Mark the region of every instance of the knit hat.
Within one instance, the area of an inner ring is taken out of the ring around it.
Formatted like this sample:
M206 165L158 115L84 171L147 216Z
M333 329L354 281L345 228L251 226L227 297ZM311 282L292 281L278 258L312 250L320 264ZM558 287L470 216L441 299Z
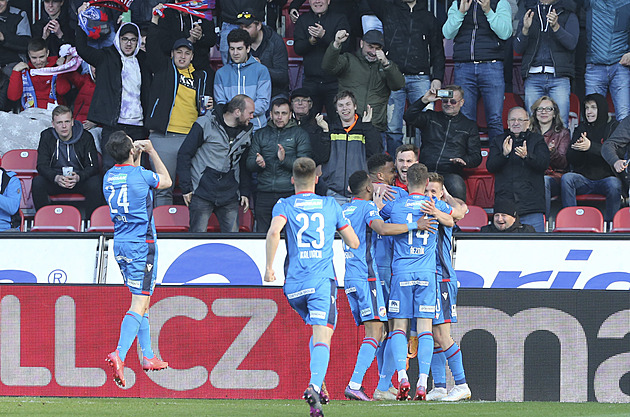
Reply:
M509 215L513 217L517 216L516 206L513 200L507 199L501 199L499 200L495 200L494 207L494 213L501 213Z

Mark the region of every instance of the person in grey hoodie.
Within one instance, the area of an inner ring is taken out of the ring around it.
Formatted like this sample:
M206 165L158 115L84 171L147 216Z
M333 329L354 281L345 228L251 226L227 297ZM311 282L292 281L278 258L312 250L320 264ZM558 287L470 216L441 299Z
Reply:
M52 127L41 132L38 148L37 170L39 175L33 179L32 188L33 202L37 210L49 203L48 195L69 194L81 194L85 196L86 217L89 218L93 210L104 203L102 191L101 177L99 173L97 151L92 134L88 131L83 129L82 123L74 120L71 110L65 106L57 106L52 113Z

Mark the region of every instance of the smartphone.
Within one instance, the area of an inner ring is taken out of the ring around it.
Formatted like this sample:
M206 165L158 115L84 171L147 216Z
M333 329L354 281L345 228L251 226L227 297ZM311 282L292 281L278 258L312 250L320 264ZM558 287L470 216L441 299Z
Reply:
M62 174L67 177L72 176L73 172L73 167L62 167Z
M437 97L440 98L452 98L453 96L453 90L441 89L440 88L437 92Z

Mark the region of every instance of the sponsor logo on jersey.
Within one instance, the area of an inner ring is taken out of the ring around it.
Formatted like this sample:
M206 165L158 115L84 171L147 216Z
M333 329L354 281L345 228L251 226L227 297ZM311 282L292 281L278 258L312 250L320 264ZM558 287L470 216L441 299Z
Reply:
M403 281L399 282L399 286L402 287L412 286L416 285L421 286L428 286L428 281L414 280L412 281Z
M405 207L413 209L418 209L418 210L422 208L424 204L422 203L426 200L407 200L405 204Z
M117 184L126 183L127 179L127 174L125 173L120 173L118 174L110 175L108 178L108 182L112 183L113 184Z
M142 282L141 280L136 280L128 279L126 282L127 286L135 288L141 288Z
M310 311L309 314L311 319L326 319L326 312L322 311Z
M349 205L351 206L347 206L343 211L344 216L345 216L352 214L355 210L356 212L357 207L353 205Z
M372 311L371 308L365 308L360 311L360 315L363 316L365 316L372 315Z
M347 294L355 292L357 292L357 291L356 287L347 287L349 288L345 288L345 293Z
M319 199L307 199L309 200L301 199L296 199L294 205L294 207L306 210L321 209L323 208L323 200Z
M435 306L426 306L420 305L418 309L419 312L435 313Z
M389 311L393 313L397 313L400 312L400 305L398 300L390 300L389 303Z
M308 288L293 293L287 294L287 298L289 299L293 299L306 295L315 293L315 289L313 288Z

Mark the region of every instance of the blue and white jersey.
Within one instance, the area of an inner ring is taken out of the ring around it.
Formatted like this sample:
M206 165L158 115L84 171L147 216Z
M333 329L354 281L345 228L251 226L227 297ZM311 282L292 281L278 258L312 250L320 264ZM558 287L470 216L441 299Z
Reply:
M343 205L342 210L345 217L353 228L359 238L360 244L357 249L353 249L344 244L345 260L345 279L366 279L369 277L377 277L376 266L374 262L374 251L372 243L372 229L368 226L376 219L382 220L378 208L374 202L355 198L350 202Z
M414 230L405 234L394 236L394 248L392 266L392 274L425 272L436 273L436 256L437 236L426 231ZM426 215L422 212L422 203L431 199L423 194L412 193L408 197L399 199L392 204L389 216L392 223L411 223ZM437 209L448 214L452 214L452 208L445 202L439 200L435 202Z
M333 265L333 244L336 231L346 228L349 224L343 215L340 205L331 197L323 197L313 193L307 192L297 194L290 197L278 200L273 209L273 217L280 216L284 217L287 221L285 228L285 235L287 250L288 268L285 261L285 276L287 280L307 281L325 278L332 279L336 278Z
M452 258L451 254L452 246L452 236L453 228L439 224L437 235L438 239L437 250L437 267L438 281L445 282L456 280L456 275L452 263Z
M153 242L155 237L155 228L152 214L153 202L153 194L151 190L159 186L159 176L155 173L140 167L129 165L115 165L106 174L103 181L103 192L110 208L110 214L114 224L115 240L133 242Z
M384 267L391 268L392 255L393 249L393 236L382 236L374 232L372 235L374 251L375 251L375 261L378 267ZM386 212L388 217L392 205L397 200L408 196L408 191L396 186L391 186L392 191L395 192L394 199L387 202L380 214L383 216ZM385 220L388 220L386 216Z

